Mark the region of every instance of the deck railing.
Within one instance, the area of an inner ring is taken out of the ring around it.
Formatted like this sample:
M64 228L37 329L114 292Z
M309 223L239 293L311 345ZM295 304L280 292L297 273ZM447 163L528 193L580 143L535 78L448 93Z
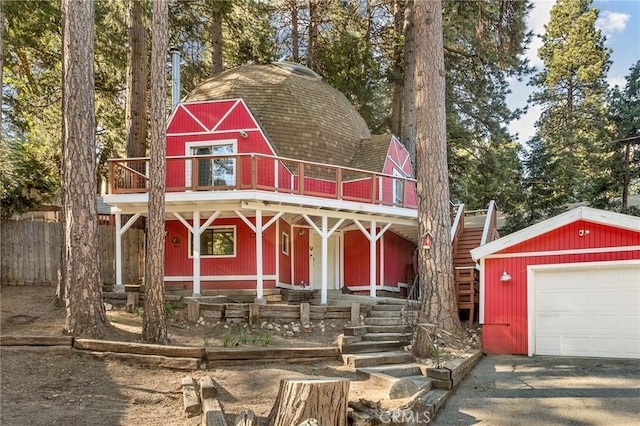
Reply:
M260 190L342 200L411 208L416 208L417 204L414 179L345 167L340 167L318 163L260 154L235 154L229 155L173 156L166 158L166 192L214 191L233 190ZM109 194L144 193L148 191L149 181L148 174L149 158L109 159Z

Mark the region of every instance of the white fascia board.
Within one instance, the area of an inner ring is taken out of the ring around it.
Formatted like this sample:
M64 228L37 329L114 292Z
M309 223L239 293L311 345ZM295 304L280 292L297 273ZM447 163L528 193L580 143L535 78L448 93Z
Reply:
M470 251L472 257L475 261L525 241L554 230L579 220L583 220L613 227L626 229L640 233L640 217L631 216L587 207L579 207L566 212L508 235L492 242L476 248Z

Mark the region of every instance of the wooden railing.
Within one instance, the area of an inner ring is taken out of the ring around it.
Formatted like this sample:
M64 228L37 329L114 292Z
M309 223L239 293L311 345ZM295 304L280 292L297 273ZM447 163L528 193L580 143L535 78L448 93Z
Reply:
M362 170L260 154L234 154L232 155L174 156L166 157L166 192L212 191L229 190L260 190L350 201L362 202L409 208L417 208L417 202L414 179ZM148 158L109 159L109 194L144 193L148 191Z

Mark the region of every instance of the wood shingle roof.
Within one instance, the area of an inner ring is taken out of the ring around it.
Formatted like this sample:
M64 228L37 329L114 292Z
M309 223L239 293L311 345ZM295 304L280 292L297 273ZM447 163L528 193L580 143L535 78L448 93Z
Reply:
M182 102L190 102L242 98L262 127L278 155L296 159L343 166L351 166L358 151L362 151L361 144L372 137L364 120L344 95L321 80L273 65L245 65L222 73L206 81L191 92ZM357 154L364 158L359 163L370 165L373 161L366 154ZM386 150L379 159L381 169L386 155ZM385 134L388 149L390 136Z

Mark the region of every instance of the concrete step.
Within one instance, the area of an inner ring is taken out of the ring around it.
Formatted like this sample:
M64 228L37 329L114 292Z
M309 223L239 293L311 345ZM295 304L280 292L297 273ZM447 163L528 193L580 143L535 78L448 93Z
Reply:
M390 340L399 341L408 341L411 335L407 333L368 333L362 336L361 335L362 340L367 341L392 341Z
M401 364L396 364L382 365L370 367L358 368L357 372L361 372L367 375L371 378L372 375L383 375L398 378L410 376L424 376L426 372L426 365L415 363L403 363Z
M401 318L381 318L369 317L364 319L364 323L368 326L370 325L391 326L400 326L405 324Z
M406 332L407 328L405 325L367 325L366 328L367 334L372 333L402 333Z
M389 364L396 364L412 362L414 360L413 355L409 352L395 351L393 352L363 353L355 354L343 354L342 357L346 365L354 369L364 367L368 367Z
M400 311L406 306L403 304L376 304L371 306L371 311Z
M405 342L399 341L364 341L349 343L342 346L341 350L343 354L362 353L372 353L386 351L395 351L405 346Z

